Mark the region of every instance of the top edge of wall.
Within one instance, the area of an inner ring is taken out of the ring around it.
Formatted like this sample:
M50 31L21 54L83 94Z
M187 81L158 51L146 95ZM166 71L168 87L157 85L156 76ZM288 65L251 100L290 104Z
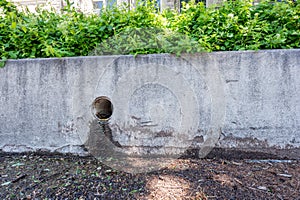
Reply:
M116 58L121 56L124 57L140 57L159 56L177 56L174 54L166 53L163 53L159 54L151 54L125 55L109 55L89 56L84 56L64 57L60 57L40 58L31 58L13 59L9 59L6 61L15 61L24 60L28 61L39 60L58 60L65 59L69 60L81 58L94 58L98 57L107 58ZM192 56L196 55L211 54L209 55L218 54L239 54L258 53L263 53L282 52L299 52L300 54L300 48L298 49L280 49L260 50L251 50L231 51L217 51L211 52L191 53L182 53L182 55L190 55Z

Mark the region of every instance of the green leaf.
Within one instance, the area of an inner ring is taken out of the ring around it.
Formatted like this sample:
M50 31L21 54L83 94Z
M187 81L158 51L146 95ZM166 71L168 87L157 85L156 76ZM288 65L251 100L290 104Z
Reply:
M7 60L7 58L6 57L2 57L2 59L0 61L0 68L3 68L4 67Z
M26 33L27 32L27 28L24 26L22 26L21 29Z
M13 23L12 21L11 28L14 29L17 27L17 23L14 21Z
M138 190L133 190L129 192L129 194L133 194L138 192Z

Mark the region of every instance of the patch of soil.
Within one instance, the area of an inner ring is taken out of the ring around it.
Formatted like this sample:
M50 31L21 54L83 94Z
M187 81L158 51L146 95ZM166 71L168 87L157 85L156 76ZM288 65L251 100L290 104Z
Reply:
M300 161L292 160L265 160L210 158L200 159L185 158L178 159L165 168L158 171L134 175L123 172L116 171L102 164L96 159L92 157L82 157L69 155L49 154L16 154L0 153L0 199L300 199Z

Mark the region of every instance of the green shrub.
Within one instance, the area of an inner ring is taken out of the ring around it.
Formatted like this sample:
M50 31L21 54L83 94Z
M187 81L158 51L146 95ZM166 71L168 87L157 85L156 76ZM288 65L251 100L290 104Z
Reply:
M196 4L190 3L185 5L182 12L178 15L173 27L181 33L187 34L196 39L203 47L209 51L229 50L253 50L264 49L287 48L298 48L300 39L300 4L292 1L281 2L263 1L254 7L250 0L239 1L229 1L225 3L217 9L209 8L205 8L203 4Z
M202 47L198 44L199 43L188 36L178 33L165 28L165 29L151 27L135 28L130 27L100 43L90 55L106 55L139 54L165 53L173 53L179 55L182 53L190 53L199 52L203 51Z
M179 54L183 52L216 51L272 49L279 48L298 48L300 41L300 3L287 1L283 2L264 1L255 6L248 0L228 1L216 8L205 8L203 3L196 4L191 2L184 5L180 13L172 10L158 11L153 2L139 2L135 9L131 10L126 6L103 9L100 15L86 15L75 10L69 6L60 13L38 9L36 14L25 11L18 11L13 4L5 0L0 0L0 57L4 60L11 58L24 58L53 57L118 54L174 53Z

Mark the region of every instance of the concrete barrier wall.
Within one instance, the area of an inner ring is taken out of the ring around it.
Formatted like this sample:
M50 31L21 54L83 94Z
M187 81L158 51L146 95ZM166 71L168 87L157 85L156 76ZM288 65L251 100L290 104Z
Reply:
M193 55L183 55L179 57L167 54L135 56L113 56L8 60L4 68L0 69L0 86L1 90L0 105L0 150L12 152L34 151L39 150L78 153L84 153L83 145L89 143L90 137L99 127L91 110L95 97L105 96L110 99L114 109L110 121L110 136L128 151L144 153L151 151L155 153L169 153L180 151L190 145L201 148L207 153L203 146L211 148L215 146L221 148L246 149L252 151L259 151L263 149L278 150L294 150L294 157L300 158L300 50L272 50L268 51L220 52Z

